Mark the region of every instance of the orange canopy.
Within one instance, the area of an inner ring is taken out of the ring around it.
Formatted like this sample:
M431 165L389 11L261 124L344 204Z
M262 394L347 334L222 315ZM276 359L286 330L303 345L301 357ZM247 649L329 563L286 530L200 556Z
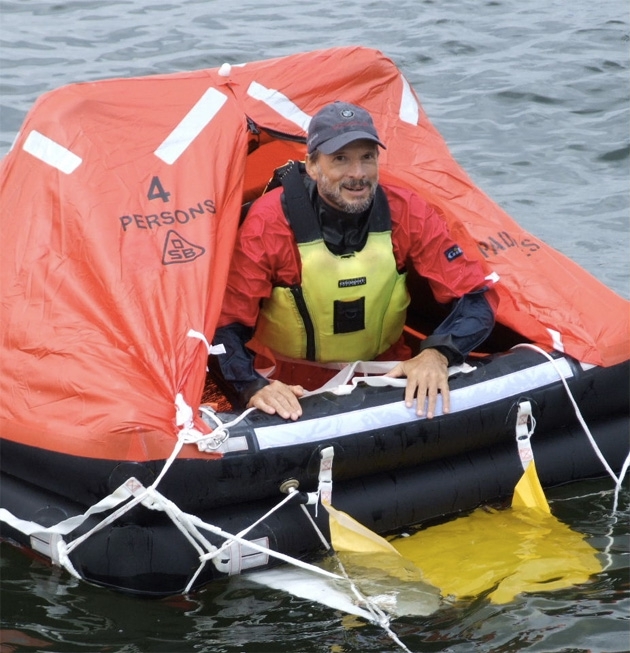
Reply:
M38 99L0 170L0 193L3 249L0 263L2 313L0 434L8 439L76 455L135 460L162 458L170 453L176 433L175 398L178 393L196 410L202 393L208 352L200 333L211 341L217 320L241 205L261 192L273 169L290 158L303 158L305 133L311 116L326 103L341 99L362 105L371 112L387 149L381 156L382 177L413 188L439 207L463 248L499 277L499 321L542 346L559 348L582 361L607 366L629 358L628 303L576 265L522 229L476 187L452 159L442 138L430 124L415 94L395 65L378 51L349 46L277 59L180 74L74 84L49 93Z

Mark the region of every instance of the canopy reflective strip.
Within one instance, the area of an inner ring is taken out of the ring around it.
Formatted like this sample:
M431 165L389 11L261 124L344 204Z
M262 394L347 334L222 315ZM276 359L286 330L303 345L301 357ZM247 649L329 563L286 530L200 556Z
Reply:
M254 429L260 449L267 449L305 442L314 442L406 423L426 418L416 416L415 407L409 408L402 401L398 402L306 420L302 419L282 424ZM451 414L479 407L486 403L503 399L551 384L559 379L554 363L565 379L572 377L573 373L566 359L558 359L553 362L547 362L466 387L452 390L450 394ZM441 403L438 403L438 415L441 411Z
M186 115L155 151L155 155L169 165L173 164L190 145L201 132L212 120L226 101L228 97L214 88L209 88L195 104Z
M283 117L292 122L306 132L310 123L311 117L300 109L288 98L277 90L267 88L256 82L252 82L247 91L249 96L266 104L272 109Z
M419 117L419 107L409 84L403 75L401 75L402 84L403 88L402 93L401 104L399 112L399 116L402 121L409 123L413 125L417 125Z
M23 150L40 160L66 174L72 173L82 162L81 158L63 146L33 129L28 135L23 145Z

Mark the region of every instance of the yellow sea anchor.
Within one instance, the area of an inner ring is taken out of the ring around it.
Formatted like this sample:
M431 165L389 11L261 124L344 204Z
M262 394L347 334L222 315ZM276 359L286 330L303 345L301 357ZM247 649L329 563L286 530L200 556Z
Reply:
M596 552L584 539L583 535L572 530L550 513L536 473L535 465L532 461L516 487L511 509L501 511L478 509L470 515L419 532L407 538L401 538L391 542L397 551L417 565L424 574L425 580L438 587L443 595L458 599L477 596L492 590L489 597L492 602L499 604L510 602L519 593L557 590L586 582L591 575L602 570Z
M410 536L388 542L343 513L332 508L329 501L324 504L329 513L332 545L336 551L372 554L376 565L399 579L416 581L420 578L440 589L442 594L457 599L477 596L492 590L489 595L491 601L498 604L509 602L519 593L556 590L583 583L602 569L595 550L584 540L584 536L572 530L552 515L538 478L530 442L533 426L530 402L522 402L517 419L517 442L525 470L515 488L511 509L505 510L478 509L471 514L418 532Z

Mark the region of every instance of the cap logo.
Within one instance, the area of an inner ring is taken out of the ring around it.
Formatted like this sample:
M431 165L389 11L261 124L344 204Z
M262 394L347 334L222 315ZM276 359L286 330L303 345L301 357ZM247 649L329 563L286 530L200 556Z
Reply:
M351 118L356 114L350 109L343 109L340 113L343 118Z

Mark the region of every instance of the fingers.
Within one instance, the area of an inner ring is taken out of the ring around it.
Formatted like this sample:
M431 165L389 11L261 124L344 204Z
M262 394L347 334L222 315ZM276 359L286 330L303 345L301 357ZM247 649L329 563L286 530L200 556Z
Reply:
M448 383L448 379L445 387L441 389L442 401L442 413L450 413L450 393Z
M424 416L426 407L426 416L430 419L435 416L438 402L438 395L442 394L442 413L448 413L450 409L450 399L448 383L448 374L446 358L435 350L427 349L416 357L401 364L403 370L407 377L407 386L405 392L405 405L409 408L413 407L414 398L417 398L417 407L416 412L418 416Z
M426 417L430 419L436 415L439 394L442 398L442 413L450 412L450 397L448 379L447 358L435 349L426 349L414 358L397 364L386 376L398 378L404 376L408 377L404 397L405 405L410 409L417 396L416 414L424 417L426 405ZM254 394L248 403L248 407L254 407L268 414L277 414L284 419L296 420L303 414L299 399L304 393L303 387L298 385L287 385L278 381L274 381Z
M426 402L426 414L427 418L431 419L435 416L437 407L438 396L442 395L442 413L448 413L450 409L450 397L449 393L448 382L444 383L439 382L435 385L429 383L424 392L419 387L417 394L417 414L421 417L424 413L424 405Z
M298 385L287 385L278 381L274 381L261 389L253 395L248 403L248 407L255 407L268 414L277 414L284 419L297 420L302 414L302 408L298 400L304 393L303 387Z

